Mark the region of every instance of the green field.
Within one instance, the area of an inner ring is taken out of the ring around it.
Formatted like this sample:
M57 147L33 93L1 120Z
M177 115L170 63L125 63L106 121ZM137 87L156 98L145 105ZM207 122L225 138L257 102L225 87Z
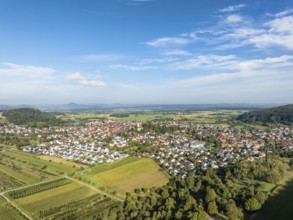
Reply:
M5 173L0 171L0 191L4 191L10 189L21 186L22 184L23 186L22 182L21 182L13 177L8 175Z
M130 115L126 117L115 117L115 112L111 113L101 113L103 114L88 113L66 114L58 116L56 117L64 121L75 121L92 120L96 120L107 119L112 120L135 121L141 121L146 122L144 121L159 120L183 120L192 121L200 123L216 123L220 119L224 119L243 113L243 111L239 110L216 110L214 111L196 111L188 113L181 113L179 114L175 112L173 113L167 113L150 111L140 112L139 113L133 112L122 112Z
M24 210L31 216L35 219L39 219L38 218L40 211L48 210L48 209L56 207L61 206L84 199L93 195L97 194L95 191L84 185L76 182L73 182L66 185L49 190L48 190L28 196L18 199L13 201L18 205Z
M36 169L41 168L45 166L45 171L47 171L53 173L53 174L68 173L79 170L80 165L72 162L70 165L66 163L62 163L61 161L55 162L52 159L51 161L45 160L40 159L38 155L21 151L14 150L16 151L11 151L1 152L0 155L9 156L11 160L12 159L14 163L22 163L23 165L27 164L27 166L33 167ZM77 166L73 167L73 165L74 164Z
M42 160L49 161L60 164L63 164L70 167L73 167L77 169L84 169L88 168L88 166L84 164L76 163L72 161L67 160L59 157L57 157L46 155L41 155L37 158L40 158Z
M61 175L87 168L88 166L76 163L62 159L46 156L40 156L33 154L15 150L11 151L4 151L0 152L0 192L5 190L12 189L24 185L37 183L46 180L51 179L59 175Z
M25 220L25 218L12 206L2 197L0 197L0 219L3 220Z
M92 169L90 173L97 181L98 179L99 186L105 187L123 194L126 192L131 192L137 188L149 188L157 186L161 186L167 183L169 178L168 174L161 170L159 166L151 159L143 158L142 159L136 158L127 158L116 163L109 164L98 166Z
M2 112L0 112L0 122L1 122L5 121L5 117L4 117Z
M279 186L275 189L262 208L259 212L253 215L250 219L253 220L263 220L261 219L270 220L277 220L275 219L282 220L293 219L293 171L292 171L290 172L289 172L286 179L279 183Z
M245 124L241 125L236 125L235 128L241 129L246 128L250 128L254 129L263 130L269 128L266 126L260 125L248 124Z

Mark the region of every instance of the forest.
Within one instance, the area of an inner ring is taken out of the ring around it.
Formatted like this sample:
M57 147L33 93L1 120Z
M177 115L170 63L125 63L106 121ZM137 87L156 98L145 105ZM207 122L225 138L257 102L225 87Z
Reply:
M8 121L9 122L18 125L28 125L32 127L43 127L48 125L49 124L57 123L58 121L55 117L54 113L51 113L43 112L37 109L29 108L21 108L19 109L15 109L3 111L3 116L5 116Z
M278 107L261 110L258 110L245 113L238 116L237 119L246 123L252 123L257 122L265 124L274 123L278 123L289 124L293 123L293 105L291 104L292 105L287 105Z

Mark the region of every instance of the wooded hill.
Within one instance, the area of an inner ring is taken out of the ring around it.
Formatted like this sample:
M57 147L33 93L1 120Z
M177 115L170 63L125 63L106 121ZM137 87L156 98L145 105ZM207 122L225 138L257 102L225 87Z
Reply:
M259 110L248 112L238 116L237 119L242 121L246 123L260 122L261 123L278 123L289 124L293 123L293 104L289 104L291 105L288 105L277 107L267 109Z
M22 125L32 123L37 123L35 122L42 123L51 123L56 122L56 118L55 118L54 114L45 112L41 112L40 110L31 108L21 108L19 109L15 109L4 111L3 112L3 116L5 116L8 121L9 122L18 125Z

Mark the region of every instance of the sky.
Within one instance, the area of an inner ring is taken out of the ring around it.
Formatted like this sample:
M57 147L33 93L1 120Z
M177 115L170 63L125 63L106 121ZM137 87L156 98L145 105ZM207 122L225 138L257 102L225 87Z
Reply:
M72 102L84 104L92 103L155 104L197 104L220 103L293 103L293 1L251 0L242 1L234 0L25 0L0 0L0 104L62 104Z

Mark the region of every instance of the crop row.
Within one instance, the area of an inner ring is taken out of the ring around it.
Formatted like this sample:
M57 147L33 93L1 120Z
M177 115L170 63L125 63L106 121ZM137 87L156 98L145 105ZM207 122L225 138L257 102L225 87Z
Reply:
M108 204L114 202L108 197L107 197L99 195L95 195L90 197L89 197L80 201L73 202L69 204L61 206L55 207L49 209L44 211L40 211L39 216L41 218L52 217L53 215L54 219L61 219L66 218L64 219L69 219L73 218L73 216L77 217L78 216L89 214L93 210L97 211L101 208Z
M72 181L66 178L60 178L62 179L53 180L49 182L43 183L33 186L28 187L21 189L12 191L8 193L8 196L12 198L12 199L16 199L24 197L35 194L41 192L59 187L70 183Z

